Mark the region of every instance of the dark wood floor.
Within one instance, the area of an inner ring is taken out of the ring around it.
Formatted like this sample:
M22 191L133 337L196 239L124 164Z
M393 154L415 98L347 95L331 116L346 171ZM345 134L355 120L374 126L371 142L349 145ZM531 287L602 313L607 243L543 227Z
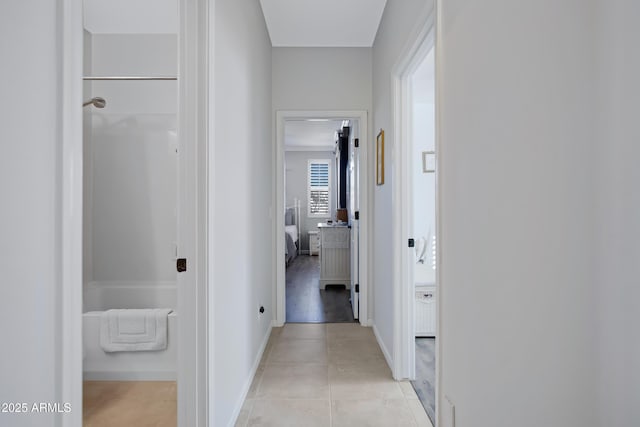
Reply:
M325 290L319 289L320 265L318 256L301 255L296 258L286 270L286 321L291 323L333 323L354 322L353 314L350 301L350 291L341 286L327 286Z
M435 418L435 338L416 338L416 380L411 382L427 414L433 423Z

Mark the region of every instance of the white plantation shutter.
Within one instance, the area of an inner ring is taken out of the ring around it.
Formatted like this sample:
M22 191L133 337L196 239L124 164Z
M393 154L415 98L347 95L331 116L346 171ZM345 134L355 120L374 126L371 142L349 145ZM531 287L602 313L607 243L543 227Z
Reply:
M329 170L330 166L329 161L319 160L309 160L308 177L308 212L310 216L329 216L330 208L330 179Z

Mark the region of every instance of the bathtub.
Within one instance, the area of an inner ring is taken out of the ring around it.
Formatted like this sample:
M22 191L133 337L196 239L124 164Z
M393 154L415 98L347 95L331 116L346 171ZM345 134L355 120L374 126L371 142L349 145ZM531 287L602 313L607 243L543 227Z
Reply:
M164 308L175 308L177 300L177 286L175 281L95 281L85 284L83 291L83 312L108 310L113 309Z
M83 293L84 312L83 317L83 372L85 380L175 380L177 359L177 315L175 311L176 303L176 282L120 281L116 282L94 281L85 285ZM102 311L110 309L134 309L136 308L173 308L174 312L168 315L168 330L167 349L160 351L126 352L105 353L100 346L100 327Z
M160 351L126 352L105 353L100 346L100 327L102 310L83 313L83 380L145 381L162 380L176 380L177 346L177 313L173 312L168 315L168 330L167 349Z

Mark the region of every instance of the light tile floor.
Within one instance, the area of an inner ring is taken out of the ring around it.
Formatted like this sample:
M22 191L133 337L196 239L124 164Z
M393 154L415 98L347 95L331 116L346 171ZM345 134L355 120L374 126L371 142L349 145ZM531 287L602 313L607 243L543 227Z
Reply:
M237 422L236 427L255 426L395 426L432 426L410 382L395 382L371 329L355 324L338 324L287 324L282 328L274 328L260 365Z

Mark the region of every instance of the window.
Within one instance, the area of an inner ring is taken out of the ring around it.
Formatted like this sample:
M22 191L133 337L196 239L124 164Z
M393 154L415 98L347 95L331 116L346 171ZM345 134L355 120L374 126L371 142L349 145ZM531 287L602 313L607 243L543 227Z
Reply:
M308 215L318 217L330 217L330 160L309 160L308 167Z

